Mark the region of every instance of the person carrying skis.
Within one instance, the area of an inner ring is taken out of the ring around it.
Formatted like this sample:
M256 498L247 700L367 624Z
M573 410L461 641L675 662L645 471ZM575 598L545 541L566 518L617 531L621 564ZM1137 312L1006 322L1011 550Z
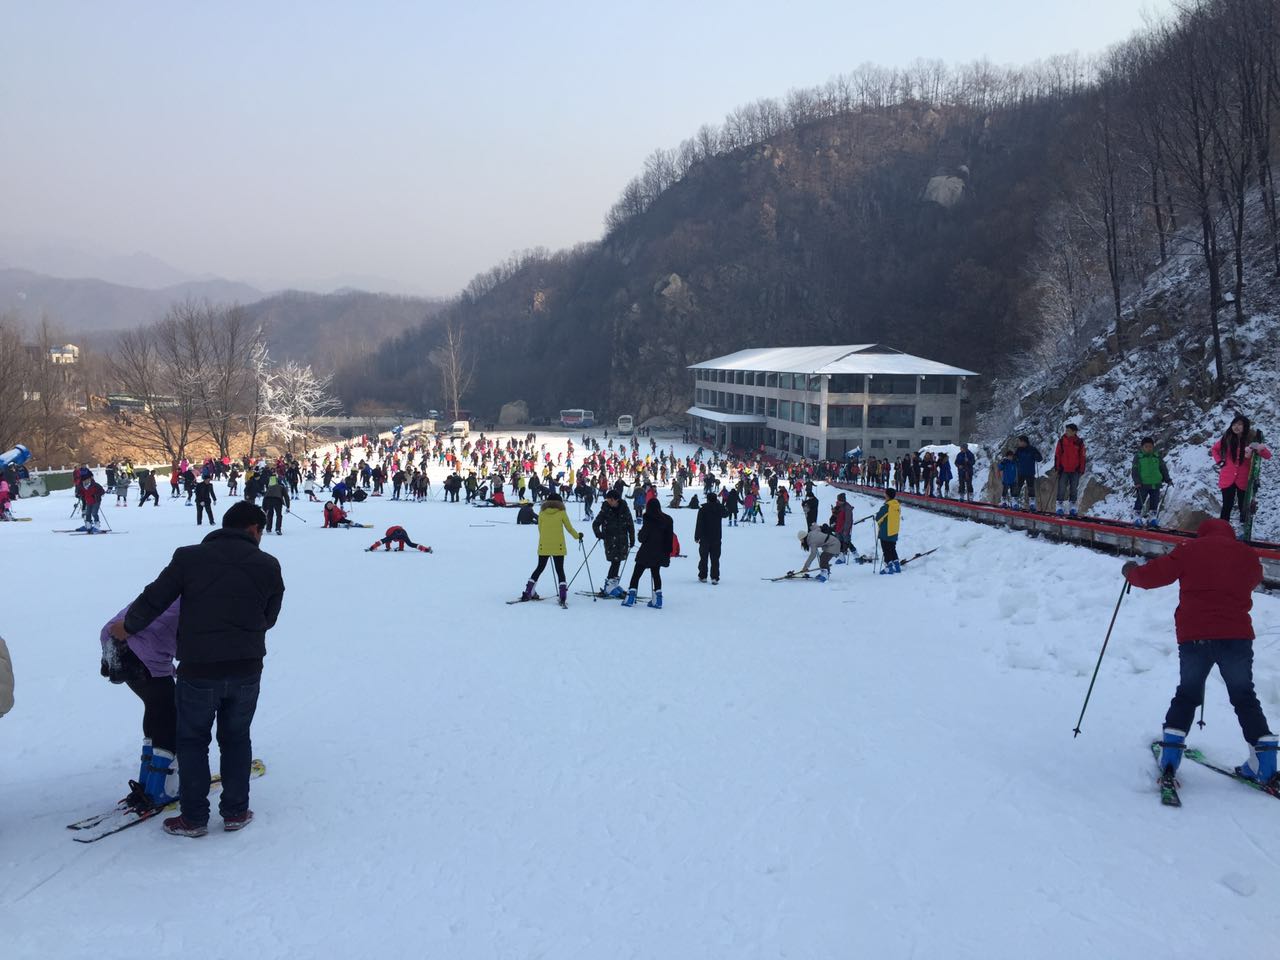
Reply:
M973 452L969 450L967 443L962 442L955 459L955 466L958 479L958 496L960 500L972 501L974 493L973 480L976 458Z
M410 539L406 530L401 526L396 525L388 527L383 538L375 542L368 548L368 552L376 552L381 546L387 553L391 553L391 545L394 543L398 544L397 552L403 552L406 546L410 547L424 553L429 553L433 552L431 547L417 544Z
M1022 503L1022 509L1033 513L1038 511L1036 484L1036 464L1043 460L1042 454L1030 441L1028 435L1020 435L1017 440L1016 448L1013 455L1016 466L1016 485L1014 498L1015 502L1020 499Z
M196 485L194 502L197 508L197 526L202 525L202 515L207 513L210 526L215 524L211 504L218 502L210 479L202 477Z
M267 526L266 531L270 532L273 516L275 523L275 531L276 535L282 535L282 521L283 513L288 507L290 503L287 486L273 473L267 480L262 494L263 498L262 506L267 519Z
M267 520L261 509L241 500L224 512L221 529L211 532L199 544L178 548L169 563L131 604L123 620L113 625L110 635L121 641L146 629L181 597L176 652L179 663L175 693L177 712L177 760L184 773L179 784L181 814L162 823L167 834L196 838L208 833L210 779L208 749L216 720L223 788L219 798L219 811L227 831L240 830L254 818L249 806L251 751L250 728L258 698L267 631L276 624L285 591L279 561L259 548Z
M830 575L830 563L841 552L841 541L828 524L815 524L806 531L801 531L797 535L801 548L808 550L808 555L802 567L795 571L788 571L786 577L807 576L812 563L817 559L819 566L817 580L825 583Z
M83 524L77 531L94 533L98 530L100 506L105 492L102 486L96 482L88 468L82 468L80 472L80 481L78 486L77 495L81 502L83 519Z
M1145 437L1141 440L1139 452L1135 454L1132 465L1132 476L1137 495L1134 511L1134 525L1157 527L1162 487L1172 483L1164 458L1156 451L1153 438ZM1151 514L1149 520L1143 518L1146 506L1150 506Z
M720 562L722 542L722 525L727 513L720 502L711 496L698 510L695 526L695 542L699 547L698 576L699 582L706 582L708 574L708 564L712 585L718 584L720 577Z
M1280 738L1272 733L1253 686L1253 630L1251 617L1252 593L1263 580L1263 569L1255 551L1237 539L1231 524L1218 518L1202 521L1193 540L1185 541L1169 553L1141 564L1131 561L1122 566L1123 575L1135 588L1152 589L1178 582L1180 601L1174 615L1181 677L1164 722L1160 768L1166 773L1177 772L1195 711L1203 702L1206 680L1213 667L1217 666L1249 749L1249 758L1235 770L1238 775L1278 788L1277 751Z
M175 601L144 629L119 641L112 636L112 629L127 615L127 607L106 622L100 630L101 674L113 683L126 685L143 703L141 764L137 780L129 782L130 793L124 802L131 808L143 810L171 803L178 796L178 767L176 761L177 723L174 674L180 601Z
M653 595L646 606L661 610L663 603L660 568L669 566L671 557L675 550L675 543L672 517L663 512L659 501L654 497L647 503L638 539L640 544L626 596L622 602L622 606L631 607L635 605L637 589L642 575L646 570L652 575Z
M1271 451L1263 444L1251 441L1250 421L1244 416L1237 413L1224 436L1214 443L1211 449L1211 455L1220 470L1218 484L1223 501L1220 519L1230 521L1233 507L1238 504L1241 520L1246 520L1248 512L1249 480L1255 455L1267 460L1271 458Z
M629 509L616 489L611 488L605 492L602 504L592 524L592 529L596 537L604 543L605 555L609 563L608 571L600 592L600 596L624 597L624 592L620 586L621 565L625 562L629 552L635 546L636 538L635 524Z
M567 604L567 586L564 564L566 547L564 535L566 531L581 543L583 536L570 523L562 498L558 493L551 493L543 500L538 521L538 562L525 587L520 599L525 601L539 599L535 591L536 582L546 567L549 560L553 563L558 582L559 603L563 606Z
M1064 516L1064 502L1068 505L1070 517L1077 516L1078 485L1086 464L1086 450L1084 441L1078 436L1078 426L1074 423L1067 423L1063 436L1056 443L1054 458L1054 467L1057 473L1056 516Z
M896 490L887 487L884 492L885 503L876 511L875 518L878 537L884 559L884 563L880 571L881 574L894 574L901 573L901 565L897 553L897 542L900 525L900 503L896 499Z

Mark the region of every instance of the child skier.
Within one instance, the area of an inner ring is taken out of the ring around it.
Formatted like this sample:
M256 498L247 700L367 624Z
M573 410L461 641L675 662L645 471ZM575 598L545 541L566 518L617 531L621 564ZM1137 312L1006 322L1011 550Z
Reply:
M1017 480L1017 465L1013 455L1013 451L1006 449L997 465L1001 480L1001 493L1000 506L1012 509Z
M885 502L876 512L875 519L877 526L877 533L884 559L884 564L880 570L881 574L896 574L901 572L901 564L898 558L896 546L900 524L900 504L896 499L896 491L892 489L884 490Z
M1144 437L1141 442L1139 452L1135 454L1132 465L1132 476L1137 495L1134 511L1134 525L1145 526L1157 527L1162 486L1172 484L1164 458L1155 450L1153 437ZM1149 519L1144 518L1144 511L1149 505L1151 514Z

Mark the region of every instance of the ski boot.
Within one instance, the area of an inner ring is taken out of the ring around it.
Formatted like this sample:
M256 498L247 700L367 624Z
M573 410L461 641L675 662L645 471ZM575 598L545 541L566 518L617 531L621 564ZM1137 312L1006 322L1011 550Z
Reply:
M1140 528L1146 526L1146 521L1144 517L1141 513L1135 513L1132 522L1133 526Z
M1263 784L1270 784L1277 777L1277 750L1280 745L1280 738L1272 733L1259 738L1256 744L1251 745L1249 760L1235 770L1238 775Z
M1056 515L1059 517L1064 517L1065 515L1064 503L1058 500L1056 508Z
M148 799L153 806L164 806L177 799L179 778L175 755L171 752L161 749L154 749L144 779L141 784Z
M1164 728L1162 739L1162 749L1159 764L1162 774L1175 774L1179 766L1185 749L1185 742L1186 732L1170 728Z
M816 580L820 583L825 583L829 579L829 575L828 571L824 570L820 570L816 576Z
M621 606L626 607L633 607L636 602L636 590L633 588L627 590L625 597L621 602Z
M539 600L539 598L535 591L535 580L529 580L520 598L523 601Z
M655 590L652 598L648 602L646 606L657 609L661 609L663 605L662 594L662 590Z
M1073 518L1077 517L1078 515L1077 505L1073 503L1069 505L1069 516Z
M567 585L565 582L561 581L558 586L558 595L559 603L562 607L567 605Z

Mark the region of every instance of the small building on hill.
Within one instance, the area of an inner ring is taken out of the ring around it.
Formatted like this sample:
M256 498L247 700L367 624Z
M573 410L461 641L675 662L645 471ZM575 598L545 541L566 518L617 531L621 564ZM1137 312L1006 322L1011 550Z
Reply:
M771 455L838 460L859 447L865 456L898 456L926 445L958 443L965 379L979 374L876 344L748 349L690 365L694 378L694 405L688 409L694 435L717 447L733 446L748 450L763 448Z

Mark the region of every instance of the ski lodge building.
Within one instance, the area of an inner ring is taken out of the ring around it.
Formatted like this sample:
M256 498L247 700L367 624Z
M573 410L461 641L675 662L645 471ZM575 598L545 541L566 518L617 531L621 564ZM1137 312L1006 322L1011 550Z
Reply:
M979 374L915 356L878 344L749 349L690 365L694 378L694 405L688 409L694 435L716 447L765 448L770 455L840 460L857 447L867 456L898 456L929 444L958 444L965 379Z

